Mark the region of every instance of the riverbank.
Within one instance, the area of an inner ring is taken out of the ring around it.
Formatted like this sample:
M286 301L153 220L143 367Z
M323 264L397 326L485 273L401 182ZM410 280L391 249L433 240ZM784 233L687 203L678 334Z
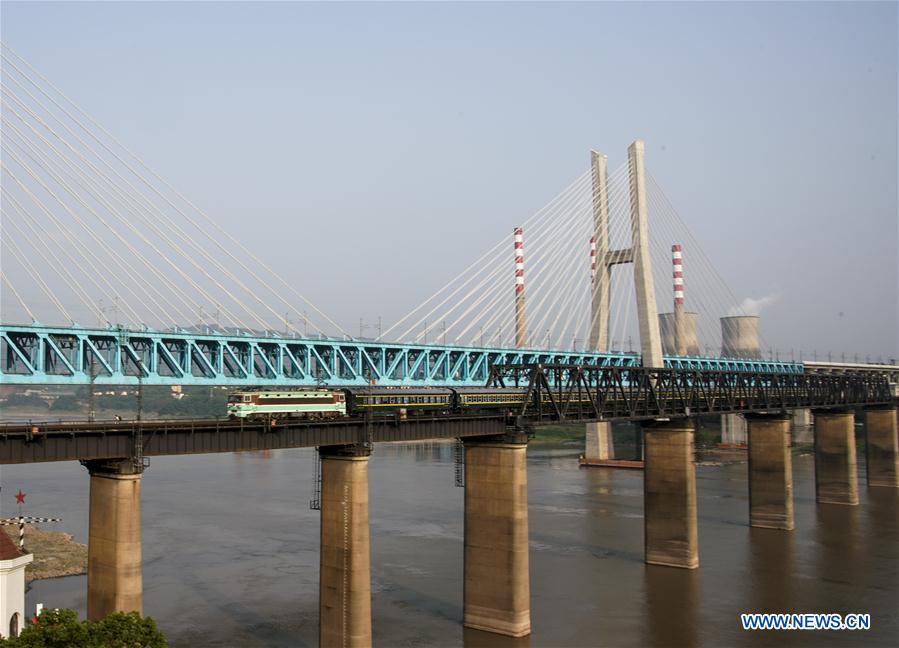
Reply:
M25 546L27 551L33 554L34 558L33 562L26 566L26 584L36 580L84 574L87 570L87 545L75 542L71 534L43 529L26 523L25 528ZM4 530L18 547L18 526L3 526Z

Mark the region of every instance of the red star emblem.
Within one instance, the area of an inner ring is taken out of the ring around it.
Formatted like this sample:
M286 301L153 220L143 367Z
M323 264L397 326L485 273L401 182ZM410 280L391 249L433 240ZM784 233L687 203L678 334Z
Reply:
M16 499L18 504L24 504L25 500L26 494L21 491L21 489L20 488L18 492L15 496Z

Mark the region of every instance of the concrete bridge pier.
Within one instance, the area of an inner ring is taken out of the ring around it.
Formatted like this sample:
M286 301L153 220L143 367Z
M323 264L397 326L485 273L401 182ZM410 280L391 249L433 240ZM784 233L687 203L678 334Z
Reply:
M731 447L738 446L745 446L747 443L747 424L745 419L739 414L721 414L721 431L722 445Z
M362 445L332 446L319 448L321 463L320 593L319 644L323 647L340 646L350 648L370 647L372 643L371 620L371 587L368 470L370 448Z
M811 411L809 408L791 409L792 423L792 440L794 444L801 444L812 443L812 434Z
M856 448L854 428L854 413L850 410L814 410L814 436L816 499L818 503L857 505L859 501L858 494Z
M585 424L585 453L584 458L588 461L603 461L615 458L614 448L612 436L612 426L610 422L589 422Z
M515 637L530 635L530 614L526 434L515 434L492 440L465 440L464 599L464 626Z
M897 436L897 407L868 408L865 413L867 482L869 486L899 487L899 436Z
M695 471L694 458L694 425L691 419L684 418L667 421L658 421L645 424L644 513L645 563L693 569L699 567Z
M756 527L789 530L794 529L792 463L791 458L790 427L791 416L784 414L746 414L749 446L749 484L750 526Z
M140 502L142 469L136 467L130 459L117 460L100 460L83 462L90 474L87 616L89 620L98 620L113 612L143 612L142 603L141 511Z

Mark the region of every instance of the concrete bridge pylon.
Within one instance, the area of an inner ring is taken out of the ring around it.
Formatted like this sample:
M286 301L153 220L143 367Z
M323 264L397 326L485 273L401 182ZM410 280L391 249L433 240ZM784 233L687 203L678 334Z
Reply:
M645 146L643 140L636 140L628 147L628 158L630 185L631 247L623 249L610 250L607 156L595 150L591 151L591 163L593 183L593 218L594 228L591 249L591 322L589 338L590 349L599 352L609 351L610 291L613 265L633 262L641 352L641 365L647 367L663 367L664 363L651 263L645 172ZM607 422L589 423L586 428L585 462L614 459L611 425Z

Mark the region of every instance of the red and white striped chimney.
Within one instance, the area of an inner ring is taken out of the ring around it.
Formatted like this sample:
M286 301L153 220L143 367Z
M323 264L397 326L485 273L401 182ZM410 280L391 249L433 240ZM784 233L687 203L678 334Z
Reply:
M682 253L682 248L680 244L674 244L672 247L673 275L674 304L676 309L683 306L684 302L684 289L683 276Z
M526 346L525 300L524 291L524 267L523 244L523 231L522 227L514 227L515 276L515 288L516 328L516 346L521 347Z
M595 237L590 237L590 273L591 283L595 282L596 266L596 244Z
M523 245L523 227L516 227L514 231L515 269L516 285L516 294L524 292L524 268Z

